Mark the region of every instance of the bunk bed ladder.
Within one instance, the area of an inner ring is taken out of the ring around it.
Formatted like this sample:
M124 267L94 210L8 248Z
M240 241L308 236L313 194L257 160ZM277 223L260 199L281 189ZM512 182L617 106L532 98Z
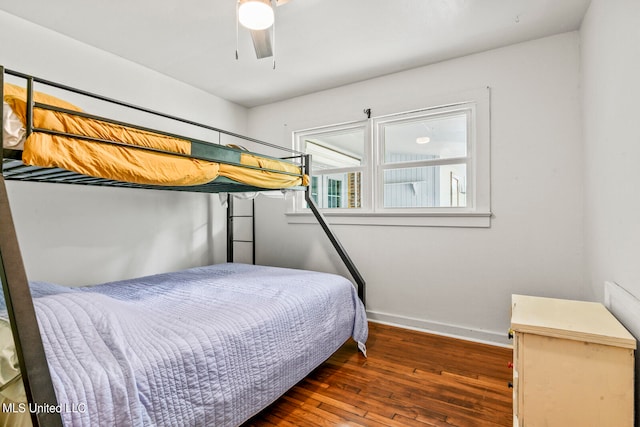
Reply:
M305 191L305 199L308 206L334 247L343 262L352 276L357 286L358 297L366 307L365 296L365 288L366 284L364 279L333 231L330 227L325 217L319 209L315 201L311 195L311 187L309 184ZM309 176L311 176L311 155L305 155L305 173Z
M251 243L251 263L255 265L256 260L255 235L256 237L255 226L255 203L254 199L251 199L251 214L238 214L235 212L234 201L234 196L228 193L227 198L227 262L235 262L235 251L234 249L235 243ZM251 220L251 239L239 239L235 237L234 226L236 218L246 218Z

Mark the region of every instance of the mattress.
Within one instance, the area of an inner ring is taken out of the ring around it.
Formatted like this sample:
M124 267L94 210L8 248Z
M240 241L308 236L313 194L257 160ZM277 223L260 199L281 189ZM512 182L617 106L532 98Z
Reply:
M367 333L366 314L352 284L341 276L299 270L237 264L221 264L83 288L68 288L40 282L31 284L34 303L56 394L60 405L65 426L214 426L237 426L270 404L324 361L352 336L364 350Z
M34 108L33 127L76 136L34 132L25 141L26 105L26 89L14 85L4 84L3 124L4 148L23 149L22 160L26 165L50 168L59 168L94 177L146 185L181 186L192 186L206 184L221 176L240 183L267 189L278 189L308 185L308 178L301 175L300 167L290 162L238 150L217 150L224 158L204 156L211 161L190 157L203 153L211 153L215 144L197 143L183 139L112 123L108 121L74 115L73 112L81 112L80 108L65 101L43 93L34 92L35 102L69 110L65 112ZM226 163L230 161L244 166Z

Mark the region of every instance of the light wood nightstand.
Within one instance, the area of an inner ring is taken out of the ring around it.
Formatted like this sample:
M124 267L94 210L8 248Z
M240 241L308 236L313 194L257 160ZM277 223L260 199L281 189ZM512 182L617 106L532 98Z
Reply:
M523 427L575 427L601 426L632 427L634 420L634 351L637 343L634 338L602 304L586 302L516 295L512 295L511 325L514 341L513 381L514 395L514 426Z

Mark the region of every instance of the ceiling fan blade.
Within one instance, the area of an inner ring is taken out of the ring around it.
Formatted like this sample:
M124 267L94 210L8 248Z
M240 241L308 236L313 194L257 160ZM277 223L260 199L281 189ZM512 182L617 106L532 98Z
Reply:
M268 57L273 56L273 51L271 41L270 31L268 30L252 30L250 31L256 55L257 58L260 59Z

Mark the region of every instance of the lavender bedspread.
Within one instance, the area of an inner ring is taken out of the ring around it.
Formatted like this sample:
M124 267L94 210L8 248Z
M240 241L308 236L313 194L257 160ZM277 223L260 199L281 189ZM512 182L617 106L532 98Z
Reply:
M365 311L351 283L340 276L299 270L237 264L222 264L81 288L69 288L43 283L32 283L35 306L52 377L66 426L236 426L267 406L330 356L350 337L363 344L368 337Z

